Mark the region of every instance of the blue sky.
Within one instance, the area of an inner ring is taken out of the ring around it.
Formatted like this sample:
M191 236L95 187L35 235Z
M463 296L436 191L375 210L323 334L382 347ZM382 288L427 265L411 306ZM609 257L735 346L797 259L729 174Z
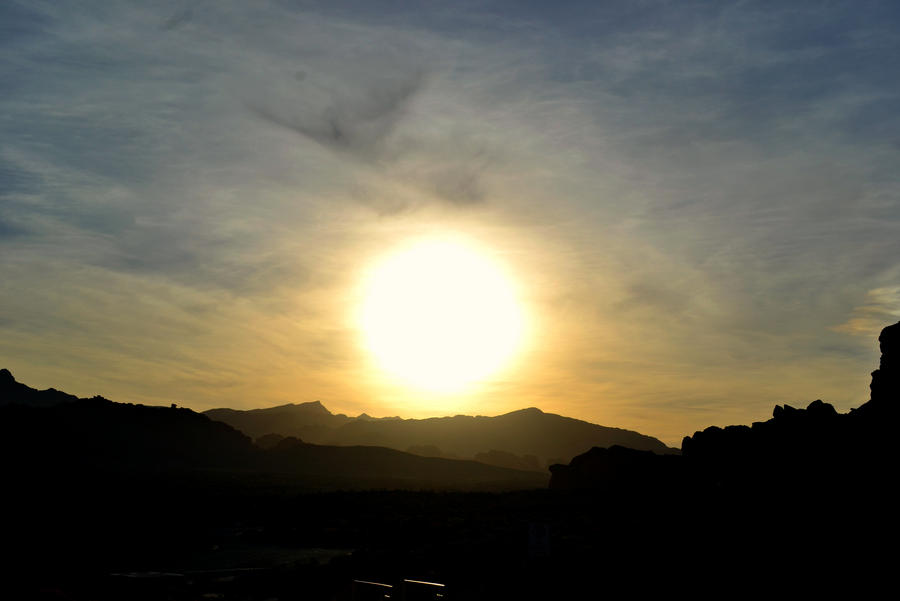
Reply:
M775 402L803 404L819 397L845 410L866 400L879 328L900 319L900 115L895 61L900 52L900 7L894 2L460 2L270 2L72 3L11 1L0 8L0 363L28 384L133 401L243 407L318 399L337 411L418 416L465 412L493 414L528 406L654 434L673 444L700 427L765 419ZM448 230L491 248L521 280L524 302L535 317L535 341L517 365L465 398L422 398L374 374L350 321L357 281L369 262L405 239Z

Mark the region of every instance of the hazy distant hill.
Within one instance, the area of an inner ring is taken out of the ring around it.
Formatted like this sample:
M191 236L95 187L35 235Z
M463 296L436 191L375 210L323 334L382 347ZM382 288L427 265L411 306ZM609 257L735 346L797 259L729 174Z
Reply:
M332 414L318 402L244 411L215 408L204 413L210 417L229 424L255 439L268 434L298 437L308 442L337 445L372 445L412 451L431 456L477 458L484 462L500 465L542 468L551 463L567 462L576 455L594 446L607 447L615 445L661 453L678 453L657 439L632 431L602 426L529 408L494 417L462 415L427 419L371 418L365 415L355 418Z
M310 489L323 488L362 489L366 488L498 490L546 487L550 474L512 470L471 461L424 457L386 448L322 446L286 439L266 450L254 445L250 438L226 424L185 408L121 404L99 397L81 399L55 391L37 391L15 381L10 373L3 369L3 396L0 405L0 454L17 460L8 469L23 476L43 478L49 473L82 474L96 473L127 474L129 478L140 478L142 474L201 472L205 474L233 474L235 478L274 479ZM65 401L50 404L50 398Z
M544 488L549 484L549 473L513 470L468 460L425 457L378 446L326 446L299 442L293 445L277 447L269 452L266 464L283 467L284 471L317 478L319 483L346 486L352 482L355 488L445 488L475 490L490 489L494 490Z
M327 410L319 401L300 404L288 404L270 408L241 411L227 408L209 410L203 413L212 419L226 423L237 428L255 440L267 434L279 434L283 436L294 436L308 442L323 443L329 438L329 433L351 420L346 415L340 414L336 415Z

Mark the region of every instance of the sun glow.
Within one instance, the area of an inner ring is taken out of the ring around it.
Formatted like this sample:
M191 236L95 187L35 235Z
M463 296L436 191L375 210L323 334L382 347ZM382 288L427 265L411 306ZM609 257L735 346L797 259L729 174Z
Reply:
M513 284L503 268L491 259L489 255L459 241L438 239L415 242L390 255L375 265L365 280L359 323L365 344L383 370L414 387L436 392L460 392L503 368L522 346L524 335L524 315Z

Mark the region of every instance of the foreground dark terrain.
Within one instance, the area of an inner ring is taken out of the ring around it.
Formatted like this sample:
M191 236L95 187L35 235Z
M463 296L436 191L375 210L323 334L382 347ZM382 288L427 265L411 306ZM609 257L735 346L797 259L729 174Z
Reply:
M403 578L442 583L444 588L406 586L407 599L555 599L678 595L730 597L752 593L782 596L844 591L866 598L890 582L895 568L897 423L900 383L900 323L883 330L881 367L873 374L871 401L845 415L818 401L803 410L777 406L772 419L749 426L710 428L685 439L681 456L617 447L591 449L548 474L503 469L474 462L424 457L373 447L327 447L289 439L263 450L235 429L184 409L123 405L100 399L78 400L54 391L31 391L3 372L4 533L6 586L14 598L89 599L376 599L390 589L352 583L357 580L394 584L393 598L403 598Z

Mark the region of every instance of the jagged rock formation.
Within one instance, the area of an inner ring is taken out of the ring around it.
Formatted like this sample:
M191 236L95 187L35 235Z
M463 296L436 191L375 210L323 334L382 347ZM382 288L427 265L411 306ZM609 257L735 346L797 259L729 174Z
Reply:
M696 477L720 484L739 486L777 485L795 490L817 490L853 487L878 488L885 485L884 468L897 454L896 436L900 371L900 323L882 329L879 340L882 353L879 369L872 373L871 400L845 414L839 413L829 404L816 400L805 409L797 409L787 405L775 407L772 419L747 426L711 427L684 439L681 450Z
M900 321L898 323L883 329L879 337L879 341L881 353L879 368L872 373L872 380L870 385L871 397L866 411L875 411L896 416L900 406Z
M747 426L710 427L683 440L683 455L695 479L717 486L786 486L796 488L824 485L829 479L845 480L852 475L854 465L861 455L867 454L861 446L863 433L851 414L838 414L832 406L817 399L805 409L798 409L789 405L775 406L772 419Z
M838 413L832 405L817 399L802 410L786 404L775 406L772 419L747 426L709 427L683 439L681 457L664 458L651 454L595 449L575 458L570 465L552 465L551 489L619 489L654 479L661 485L690 490L726 487L756 493L770 493L777 490L786 493L813 495L822 493L846 495L849 490L874 494L893 485L888 474L898 454L896 439L897 415L900 404L900 327L900 323L884 328L879 338L882 353L879 369L872 373L871 400L846 414Z

